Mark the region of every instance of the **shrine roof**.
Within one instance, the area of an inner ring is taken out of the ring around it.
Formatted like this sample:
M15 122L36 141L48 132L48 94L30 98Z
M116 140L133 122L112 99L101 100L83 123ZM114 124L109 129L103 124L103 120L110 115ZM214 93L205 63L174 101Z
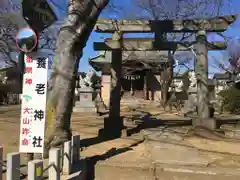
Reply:
M150 62L148 61L159 63L163 62L162 63L168 62L168 51L123 51L122 57L122 61L139 61ZM106 51L104 52L100 52L98 56L94 57L89 59L90 62L95 63L99 63L106 64L111 63L111 53L110 51Z
M208 79L208 85L214 86L215 84L216 86L216 81L213 79Z
M141 64L142 67L141 68L143 69L148 67L149 68L161 66L161 65L167 63L169 58L168 51L123 51L122 62L123 66L132 68L136 67L136 64ZM100 71L104 68L111 65L111 51L106 51L104 52L100 52L98 56L94 57L89 59L89 63L96 71Z
M213 79L220 80L229 80L230 78L230 74L228 73L215 73L213 77Z
M106 52L98 52L100 53L96 56L92 58L89 58L89 64L97 71L101 71L105 66L109 66L111 62L109 56Z

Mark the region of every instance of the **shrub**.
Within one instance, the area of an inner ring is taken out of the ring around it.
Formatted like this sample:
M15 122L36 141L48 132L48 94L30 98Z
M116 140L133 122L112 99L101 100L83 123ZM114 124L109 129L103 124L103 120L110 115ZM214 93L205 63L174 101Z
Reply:
M232 86L228 88L219 92L219 94L222 98L222 106L223 110L227 111L228 112L236 114L240 114L240 89L239 89L234 86Z

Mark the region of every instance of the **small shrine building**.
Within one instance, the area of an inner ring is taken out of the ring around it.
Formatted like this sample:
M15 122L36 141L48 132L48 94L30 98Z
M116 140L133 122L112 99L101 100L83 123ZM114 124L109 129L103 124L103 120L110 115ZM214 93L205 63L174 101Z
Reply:
M123 51L122 70L122 75L121 82L122 90L123 94L122 99L141 99L159 101L161 97L160 78L161 71L166 67L169 61L169 56L168 51L133 51L131 52L127 51ZM102 74L102 79L101 84L102 86L101 91L101 95L105 104L109 104L111 84L111 51L100 52L96 57L89 59L89 63L96 71L100 71Z

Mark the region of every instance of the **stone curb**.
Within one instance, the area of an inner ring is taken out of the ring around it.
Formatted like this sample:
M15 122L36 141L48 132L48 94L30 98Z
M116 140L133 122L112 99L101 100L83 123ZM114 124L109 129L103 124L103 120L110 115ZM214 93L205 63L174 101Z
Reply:
M143 164L131 164L127 163L127 164L116 162L99 162L96 164L96 168L99 167L116 168L127 169L131 169L137 171L155 172L158 174L162 173L160 172L173 173L181 173L194 174L212 176L218 175L227 176L235 176L240 178L240 169L227 168L217 167L196 167L188 166L190 167L184 166L179 166L160 164L149 163Z
M153 171L154 169L154 167L152 163L133 163L125 162L127 163L121 162L111 162L103 161L99 161L98 163L97 161L96 167L100 166L107 167L119 168L126 169L132 169L142 171Z
M171 167L169 166L164 165L160 164L156 164L156 169L157 171L166 172L172 172L189 173L197 174L210 175L216 175L233 176L239 176L240 179L240 168L236 168L236 169L231 168L213 167L204 167L206 168L198 167L191 167L181 166L175 167L171 165Z

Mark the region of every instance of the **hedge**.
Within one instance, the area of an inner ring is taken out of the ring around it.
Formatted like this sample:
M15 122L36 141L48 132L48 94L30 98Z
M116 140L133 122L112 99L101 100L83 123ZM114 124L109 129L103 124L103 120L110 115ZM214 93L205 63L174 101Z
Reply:
M219 94L222 98L222 106L223 110L228 112L236 114L240 114L240 89L235 86L232 86L228 88L219 92Z

